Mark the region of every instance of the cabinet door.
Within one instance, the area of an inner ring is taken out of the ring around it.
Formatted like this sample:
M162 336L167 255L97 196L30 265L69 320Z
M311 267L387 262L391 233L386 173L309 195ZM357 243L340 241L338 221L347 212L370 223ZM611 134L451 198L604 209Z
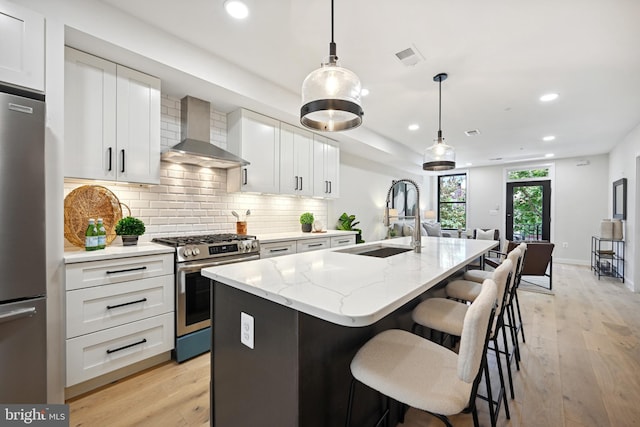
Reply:
M325 179L329 182L328 197L333 198L339 198L339 147L329 144L325 144L325 159L324 163L325 169Z
M280 136L280 193L308 196L313 195L313 135L312 133L285 123L281 123Z
M314 162L314 166L313 195L317 197L328 197L329 184L325 177L325 146L327 143L327 138L318 135L314 135L313 148L314 156L313 154Z
M240 168L229 169L228 178L228 191L259 192L277 194L280 189L280 124L277 120L246 110L240 109L228 114L228 147L230 151L249 161L250 165Z
M10 2L1 2L0 7L0 60L0 81L32 89L40 92L44 92L45 47L44 18L39 14Z
M331 144L329 139L318 135L314 135L314 191L313 195L317 197L334 198L339 198L339 148Z
M160 80L156 78L125 67L117 65L117 180L136 183L160 184Z
M65 47L65 166L64 171L65 177L107 180L116 180L116 64L74 49Z

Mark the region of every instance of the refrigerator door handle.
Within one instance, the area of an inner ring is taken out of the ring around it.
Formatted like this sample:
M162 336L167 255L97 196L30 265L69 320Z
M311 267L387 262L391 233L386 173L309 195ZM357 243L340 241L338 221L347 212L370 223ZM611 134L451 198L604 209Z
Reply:
M31 317L38 313L37 312L35 307L26 308L15 310L0 314L0 323L4 323L26 317Z

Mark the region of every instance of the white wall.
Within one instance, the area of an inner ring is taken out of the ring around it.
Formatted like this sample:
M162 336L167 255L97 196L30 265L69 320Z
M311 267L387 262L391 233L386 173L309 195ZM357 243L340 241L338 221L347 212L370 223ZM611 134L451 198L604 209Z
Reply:
M640 173L640 125L637 125L611 152L609 158L608 197L608 216L612 214L612 183L621 178L627 178L627 218L624 222L626 251L625 256L625 284L631 289L637 292L640 285L640 252L635 248L640 239L640 218L637 213L640 208L640 201L638 197L638 177Z
M553 168L551 206L551 240L556 244L553 255L555 262L590 265L590 237L599 233L600 220L610 217L609 197L608 155L561 159L552 162ZM472 168L468 170L468 208L467 229L482 228L498 228L503 239L505 235L505 165L500 166ZM585 166L576 166L582 160L588 160L590 164ZM563 247L563 243L567 243L567 247ZM528 165L520 165L524 168Z
M399 171L359 158L346 154L341 153L340 176L340 198L329 203L329 227L334 228L335 224L342 213L353 214L360 223L356 227L362 229L362 236L365 241L371 241L383 239L386 235L386 228L383 223L383 215L386 197L393 180L404 178L412 179L419 184L421 195L421 211L428 205L428 201L431 196L428 186L424 184L424 177L413 173Z

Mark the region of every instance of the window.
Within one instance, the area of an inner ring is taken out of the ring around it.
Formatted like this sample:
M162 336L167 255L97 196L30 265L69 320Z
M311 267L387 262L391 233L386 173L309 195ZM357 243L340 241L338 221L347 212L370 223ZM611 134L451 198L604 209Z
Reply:
M542 167L544 168L526 169L510 170L507 174L507 181L532 179L549 178L549 168Z
M467 174L456 174L454 175L442 175L438 177L438 219L443 229L466 229L466 194Z

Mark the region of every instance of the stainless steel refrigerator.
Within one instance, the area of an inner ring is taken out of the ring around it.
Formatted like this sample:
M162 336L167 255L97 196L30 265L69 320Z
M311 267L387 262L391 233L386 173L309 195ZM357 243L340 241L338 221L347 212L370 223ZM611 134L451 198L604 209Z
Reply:
M44 96L0 85L0 403L46 403L46 292L45 229L44 125L45 109Z

